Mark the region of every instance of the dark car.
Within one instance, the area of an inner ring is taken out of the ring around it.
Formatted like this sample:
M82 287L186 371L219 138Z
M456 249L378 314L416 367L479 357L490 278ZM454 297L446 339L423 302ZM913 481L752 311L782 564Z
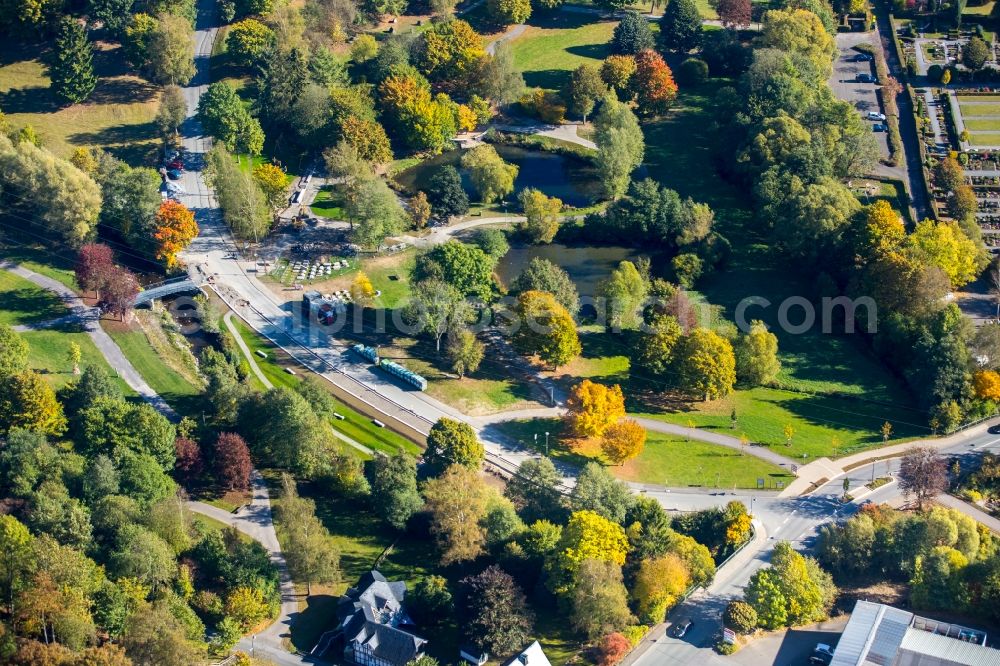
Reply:
M874 83L875 79L872 75L863 73L857 75L856 79L858 82L869 83Z
M182 176L182 172L177 169L171 169L167 171L167 177L171 180L179 180Z
M673 629L673 635L677 638L681 638L686 635L693 624L693 621L690 619L685 619L676 624Z

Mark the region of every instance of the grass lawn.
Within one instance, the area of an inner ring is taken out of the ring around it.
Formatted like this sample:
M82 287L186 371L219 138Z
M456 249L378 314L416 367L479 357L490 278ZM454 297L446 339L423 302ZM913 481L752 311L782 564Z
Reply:
M758 478L764 478L766 487L775 488L778 480L786 484L795 477L781 468L749 455L715 444L649 431L645 448L638 457L620 466L611 464L607 470L622 480L665 485L669 487L693 486L755 488ZM529 448L545 453L545 432L549 433L548 455L555 461L579 467L594 459L607 465L596 442L580 443L563 436L564 424L560 419L522 419L496 424L498 430Z
M960 103L960 110L964 118L979 116L1000 116L1000 104L994 103L973 104L965 103ZM969 98L963 98L968 100Z
M728 81L715 79L697 90L680 93L677 109L665 118L644 125L646 140L646 164L649 175L684 195L710 204L716 215L716 229L733 243L733 254L725 268L699 281L696 292L713 307L712 317L733 320L738 303L750 296L765 296L773 304L768 308L750 307L745 317L763 320L779 336L780 384L804 393L759 389L738 392L726 400L685 405L686 412L672 412L668 405L647 404L634 400L640 392L632 390L630 411L667 412L656 417L682 423L692 418L699 426L728 427L728 417L734 402L749 438L758 441L784 444L782 429L789 422L799 433L786 453L815 455L833 452L829 442L836 436L842 444L842 456L850 450L880 445L879 427L885 419L893 423L896 434L904 438L930 434L928 430L906 424L925 424L927 416L912 407L912 398L899 381L876 358L861 335L827 334L820 332L820 316L815 327L798 336L783 332L777 325L778 304L787 297L813 294L812 282L786 270L785 259L772 252L769 240L754 228L742 193L716 175L709 150L713 140L711 114L714 95ZM801 310L792 309L788 318L794 323L801 321ZM852 400L812 394L847 394L857 397Z
M74 251L67 249L53 249L30 242L12 241L11 237L17 237L17 228L22 222L0 220L4 233L8 238L6 242L0 241L0 258L19 264L28 269L57 281L72 290L79 291L79 287L76 282L73 267L76 258Z
M338 401L338 412L344 416L343 420L334 420L331 427L365 446L391 454L402 452L417 456L421 453L421 449L417 444L387 428L380 428L374 425L369 418ZM292 388L302 380L301 375L290 375L283 369L290 366L297 372L305 372L298 363L278 347L255 332L235 315L232 319L234 325L249 348L262 372L274 386L283 386ZM263 388L254 374L251 380L259 388ZM268 357L262 359L257 351L263 351Z
M57 318L67 314L68 310L62 300L56 295L15 274L5 271L0 271L0 324L19 325L43 322Z
M1000 146L1000 133L991 133L989 134L970 132L970 143L974 146L989 146L991 147Z
M660 410L642 415L683 425L691 425L737 436L745 433L752 442L770 446L783 455L795 458L838 457L882 445L880 427L888 420L894 428L889 444L929 435L922 413L855 399L799 393L763 387L747 390L739 390L723 399L693 404L671 411ZM784 428L787 423L794 429L791 446L786 446ZM732 409L737 411L737 429L730 429Z
M30 367L40 372L50 385L58 389L75 380L69 360L69 342L76 342L81 350L81 368L93 365L104 367L112 376L117 372L109 366L103 356L98 350L87 333L70 328L60 330L46 330L32 331L22 334L30 349L28 362ZM135 392L124 383L123 379L116 380L125 396L134 396Z
M957 97L960 105L964 102L989 102L1000 103L1000 95L963 95L959 94Z
M972 5L968 5L963 12L963 16L967 15L980 17L985 16L989 16L995 3L993 2L987 2L983 4L974 6Z
M158 317L155 313L137 312L137 316L145 318L141 325L137 322L124 326L119 322L102 320L102 325L145 381L176 410L183 415L198 416L202 409L202 387L198 375L189 365L190 351L175 347L154 320Z
M965 119L965 125L968 130L973 133L980 130L996 131L1000 131L1000 117L996 118L986 119Z
M332 186L328 186L323 187L317 194L313 202L310 207L313 213L318 216L338 220L343 220L345 216L343 208L344 204L343 196L339 193L334 191Z
M157 87L127 72L120 46L101 42L95 44L94 70L100 76L96 89L85 103L60 108L49 92L50 83L42 60L48 55L43 45L29 47L16 40L8 40L0 49L0 105L14 128L31 124L42 139L45 146L61 157L68 157L77 146L100 147L132 163L140 163L157 148L157 132L153 121L158 105Z
M583 64L599 64L609 54L607 44L617 23L613 21L600 21L594 15L565 12L547 14L529 19L529 26L523 34L511 42L517 68L522 71L527 86L554 90L560 90L568 79L570 72Z

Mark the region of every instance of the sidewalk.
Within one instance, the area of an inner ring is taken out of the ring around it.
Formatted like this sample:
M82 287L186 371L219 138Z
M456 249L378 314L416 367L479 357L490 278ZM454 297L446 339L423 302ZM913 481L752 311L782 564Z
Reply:
M1 268L17 275L61 297L71 311L70 315L59 320L77 319L99 351L124 382L162 414L173 421L179 420L179 416L166 402L145 380L125 356L115 342L100 325L100 311L96 308L87 306L77 294L61 283L51 278L41 275L14 263L4 261L0 263Z
M915 440L886 447L873 449L861 452L833 461L826 457L820 458L798 469L798 477L778 496L783 497L793 497L805 494L812 485L825 478L827 482L842 475L851 469L884 459L904 456L909 449L920 446L930 447L938 450L948 448L971 438L984 434L993 425L997 423L996 419L945 437L928 440Z
M936 502L950 508L957 510L985 526L997 535L1000 535L1000 520L979 508L973 505L948 494L942 493L935 498Z

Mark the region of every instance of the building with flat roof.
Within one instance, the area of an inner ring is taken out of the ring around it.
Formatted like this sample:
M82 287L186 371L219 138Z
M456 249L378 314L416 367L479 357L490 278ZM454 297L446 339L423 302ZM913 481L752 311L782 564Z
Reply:
M858 600L835 650L830 666L1000 666L1000 651L986 646L987 634L963 626L931 620L890 606Z

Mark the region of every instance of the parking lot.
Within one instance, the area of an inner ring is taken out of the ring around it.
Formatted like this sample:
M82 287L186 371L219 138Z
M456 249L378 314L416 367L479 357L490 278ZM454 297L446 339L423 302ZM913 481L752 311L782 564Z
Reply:
M764 665L783 666L803 666L808 664L808 660L817 644L821 643L835 647L850 616L843 615L823 622L798 628L775 632L765 637L755 640L734 655L727 657L730 662L743 666L760 666Z
M854 47L861 43L871 43L876 37L871 33L848 32L838 34L836 40L839 54L833 65L833 70L829 83L837 98L848 102L862 115L867 116L868 112L882 113L876 92L877 86L874 82L875 74L873 61L856 61L859 52ZM889 157L887 131L874 132L884 159ZM876 124L885 125L881 122L865 120L871 130ZM872 82L863 82L858 79L859 75L868 75Z

